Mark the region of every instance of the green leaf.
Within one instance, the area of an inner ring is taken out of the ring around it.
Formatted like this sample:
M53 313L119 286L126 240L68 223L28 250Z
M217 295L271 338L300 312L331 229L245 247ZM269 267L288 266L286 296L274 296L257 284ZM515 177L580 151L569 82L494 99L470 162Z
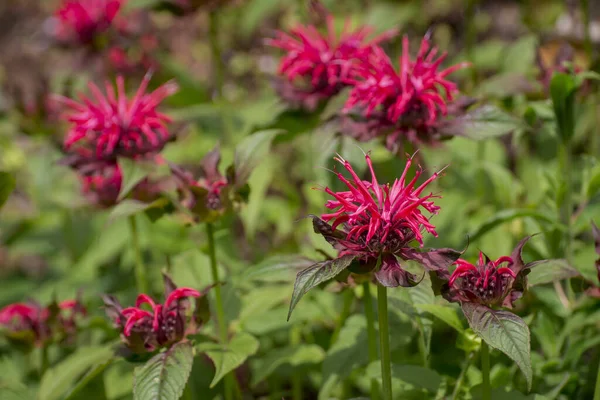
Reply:
M578 276L579 272L568 264L567 260L561 259L550 259L548 260L544 260L532 263L530 267L531 270L527 276L528 284L530 286L540 285L573 277Z
M235 176L235 184L241 186L246 183L252 171L260 161L268 153L271 143L275 137L283 131L279 129L271 129L254 133L248 136L240 143L236 147L234 160Z
M530 350L530 333L527 324L520 318L514 314L506 311L496 311L482 305L473 303L463 303L462 306L463 311L473 331L485 341L490 346L503 352L517 364L525 376L528 384L528 388L531 389L533 371L532 373Z
M131 199L127 199L122 201L113 208L110 213L107 220L108 223L114 222L115 220L131 216L153 208L161 208L169 204L168 200L164 198L159 198L151 203L147 203L136 200Z
M102 373L109 365L113 363L114 357L104 362L98 364L91 368L68 393L63 400L71 400L95 378Z
M127 158L119 158L118 162L122 175L122 183L118 198L119 201L129 194L132 189L149 174L150 170L146 165Z
M14 189L16 183L15 179L12 174L4 171L0 171L0 210Z
M39 391L39 400L46 400L63 399L67 391L77 385L82 375L91 368L95 369L95 365L107 362L113 357L113 349L109 346L97 347L82 347L55 366L47 371L42 378Z
M392 377L400 380L417 388L424 389L433 393L437 392L442 382L441 376L435 371L431 369L415 365L404 365L392 364ZM380 362L376 362L369 364L366 374L370 377L381 379L381 369Z
M474 242L488 232L500 225L518 218L530 217L540 221L551 223L555 222L554 220L543 213L532 209L505 209L498 212L482 224L469 235L469 239Z
M165 351L151 358L145 365L138 367L134 370L134 385L133 394L134 400L176 400L180 398L184 390L192 368L194 355L193 348L189 342L181 342L175 344Z
M308 291L321 283L333 278L348 267L355 258L353 255L346 255L336 259L317 263L310 267L302 271L297 274L287 319L289 320L293 310L299 301Z
M268 258L256 265L246 269L243 276L243 280L273 280L278 277L280 278L287 277L287 274L297 269L309 267L314 264L314 261L299 255L291 255L277 255Z
M575 114L574 109L575 101L574 97L577 86L573 76L565 73L555 73L550 83L550 92L553 104L554 112L558 128L558 134L563 143L569 142L574 135L575 119Z
M437 304L415 304L416 308L422 311L428 312L437 318L441 320L456 330L461 333L465 331L465 328L457 313L455 309L451 307Z
M255 354L259 347L259 341L253 336L245 332L240 332L233 337L228 344L224 347L218 344L212 343L204 343L197 346L198 351L205 352L208 357L213 361L216 369L215 375L210 385L211 389L226 375L244 363L248 357Z
M348 318L341 329L337 340L329 349L323 363L322 373L324 382L330 379L335 380L347 377L357 368L368 363L368 355L366 321L365 317L361 315L353 315ZM322 387L322 392L326 389Z
M443 135L462 136L477 140L484 140L505 135L515 130L523 127L522 121L494 106L490 105L484 105L469 111L463 115L454 119L447 121L440 129Z
M252 385L254 386L266 379L281 366L288 364L294 367L306 364L316 364L321 362L325 356L325 351L318 345L311 344L309 345L301 345L293 347L287 347L269 352L266 356L256 363L255 373L253 375Z

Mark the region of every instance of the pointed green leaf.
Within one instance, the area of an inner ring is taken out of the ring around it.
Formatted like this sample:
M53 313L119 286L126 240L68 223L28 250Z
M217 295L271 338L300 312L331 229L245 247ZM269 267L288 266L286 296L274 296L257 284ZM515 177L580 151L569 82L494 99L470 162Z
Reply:
M569 265L567 261L563 259L549 259L529 264L529 268L532 268L527 277L528 285L533 286L540 285L573 277L579 275L578 271Z
M74 399L77 394L82 390L95 378L99 375L103 373L106 368L113 363L114 359L115 358L111 358L106 361L97 364L86 373L68 393L63 400L69 400Z
M123 200L112 209L108 217L108 224L118 219L128 217L153 208L161 208L168 205L169 201L164 198L160 198L150 203L146 203L141 201L130 199Z
M428 312L437 318L441 320L456 330L460 333L464 332L465 328L457 313L455 309L451 307L438 304L415 304L416 308L422 311Z
M245 362L247 358L256 353L259 347L259 341L253 336L245 332L240 332L234 336L226 346L222 346L214 343L208 343L202 344L197 347L198 351L206 352L206 354L214 363L216 370L215 375L210 385L212 389L225 375L234 370Z
M503 223L511 221L515 219L529 217L536 219L536 220L551 223L556 222L555 220L543 213L533 209L505 209L498 212L482 224L469 235L470 241L474 242L479 238L485 234Z
M530 332L526 323L516 315L506 311L496 311L482 305L473 303L463 303L462 306L463 311L473 331L485 341L490 346L501 351L517 363L526 378L529 390L531 387L533 371L532 370L530 352Z
M45 373L41 381L38 396L39 400L54 400L63 399L67 391L75 386L81 378L81 376L98 364L105 363L113 357L113 351L110 346L104 346L102 347L82 347Z
M477 140L484 140L505 135L523 127L522 121L496 107L491 105L485 105L469 111L463 115L454 119L448 121L440 128L443 135L462 136Z
M333 278L348 267L355 258L353 255L346 255L339 258L318 263L302 271L297 274L287 319L289 319L293 310L299 301L308 291L321 283Z
M9 173L4 171L0 171L0 210L14 189L16 183L13 175Z
M119 193L118 200L121 200L130 193L131 190L141 181L148 176L150 170L147 165L127 158L119 158L118 162L122 175L122 181L121 188Z
M234 162L235 176L235 184L242 187L248 179L252 171L260 161L268 153L272 140L279 134L283 132L278 129L271 129L254 133L247 137L240 143L236 146Z
M323 349L317 345L312 344L308 345L302 345L291 347L287 347L270 352L263 358L256 363L255 372L253 375L252 384L254 386L267 378L281 366L287 364L295 367L306 364L315 364L319 363L324 359L325 353Z
M575 125L575 114L574 110L575 102L574 95L577 87L575 79L572 75L561 73L555 73L550 83L550 92L552 100L554 112L558 129L558 134L563 143L569 142L574 135Z
M193 348L189 342L181 342L175 344L167 350L151 358L145 365L138 367L134 370L134 388L133 390L134 400L178 400L182 395L186 385L192 368L194 355Z

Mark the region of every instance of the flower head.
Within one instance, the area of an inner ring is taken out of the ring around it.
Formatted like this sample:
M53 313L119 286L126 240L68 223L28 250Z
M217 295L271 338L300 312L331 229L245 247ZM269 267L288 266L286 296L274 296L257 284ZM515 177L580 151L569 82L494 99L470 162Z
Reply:
M88 84L93 98L80 95L81 102L77 102L71 99L61 96L55 96L55 99L70 109L66 116L67 121L71 124L64 143L65 150L69 150L76 145L88 149L94 149L97 159L114 159L118 156L133 157L156 153L162 149L171 136L166 125L172 120L167 116L156 109L165 98L176 92L178 86L172 82L167 83L150 93L146 93L151 74L146 74L134 97L129 101L125 92L124 78L120 76L116 77L117 89L116 95L111 83L106 82L106 95L93 83Z
M7 330L7 337L23 342L32 343L37 345L41 345L52 339L54 334L60 334L68 337L73 335L76 330L76 320L77 316L86 314L86 310L78 300L68 300L57 304L55 303L45 307L33 301L26 303L15 303L8 305L0 310L0 326Z
M374 30L366 25L350 32L350 21L347 20L339 38L335 30L333 16L328 14L326 18L327 31L325 35L321 33L313 26L299 26L291 30L290 34L279 31L276 38L268 40L267 44L282 49L288 53L281 60L278 70L283 79L279 84L279 92L285 100L303 106L308 109L314 109L321 100L326 99L338 93L346 83L357 60L367 58L377 44L395 35L396 31L388 31L370 40L366 40Z
M63 0L61 6L55 13L52 33L55 38L62 42L74 42L87 45L93 43L97 36L107 31L110 27L122 6L125 0Z
M108 314L118 328L122 330L122 337L126 345L133 351L138 353L151 352L157 349L180 341L188 334L194 332L196 321L188 317L187 312L191 307L188 298L199 298L205 294L190 288L176 288L170 279L165 276L166 298L163 304L157 303L148 295L142 293L138 296L134 307L123 308L113 296L104 296L104 300ZM149 306L149 310L141 307L145 305Z
M441 65L447 56L446 52L439 55L436 47L432 47L428 36L423 38L415 60L410 57L408 36L404 36L399 70L395 69L390 59L380 47L374 47L368 57L363 58L358 66L353 69L350 81L352 88L344 109L347 113L357 107L363 118L378 120L378 124L375 128L382 132L391 132L394 141L403 135L413 142L426 141L439 118L448 114L448 107L458 92L457 85L446 78L456 70L466 67L468 63L461 63L442 70Z
M381 256L381 268L376 274L377 279L386 286L414 286L416 282L415 277L403 269L398 262L397 257L406 260L416 260L428 268L437 263L446 263L442 259L448 256L453 261L457 258L449 249L419 253L410 246L414 240L422 246L424 232L437 236L435 228L424 213L437 214L440 209L432 200L437 196L432 193L423 194L428 185L439 176L440 172L435 173L421 184L416 184L423 171L419 169L410 181L406 176L414 159L410 157L402 174L392 185L379 183L375 174L370 156L366 155L366 161L371 174L371 181L362 180L356 173L349 162L340 157L336 158L351 175L350 180L337 171L336 175L348 187L347 191L334 192L329 187L323 190L334 198L325 204L332 212L324 214L320 218L314 217L313 221L316 231L324 236L339 252L340 256L355 255L357 260L373 269Z
M527 286L526 276L530 268L542 262L540 261L524 264L521 256L522 248L531 237L527 237L520 241L510 256L503 256L495 260L490 260L483 252L479 252L479 258L475 265L463 259L455 260L456 269L450 274L446 271L438 270L438 276L447 281L442 290L442 294L448 301L476 303L491 307L499 305L511 308L514 301L521 297Z

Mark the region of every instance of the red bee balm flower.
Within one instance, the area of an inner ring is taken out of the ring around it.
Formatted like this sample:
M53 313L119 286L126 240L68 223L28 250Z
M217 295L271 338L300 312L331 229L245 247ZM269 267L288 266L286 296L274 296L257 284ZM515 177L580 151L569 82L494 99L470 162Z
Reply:
M546 261L538 261L525 264L521 257L522 248L531 237L527 237L520 241L511 256L503 256L494 261L489 259L484 253L480 252L478 262L474 265L462 259L458 259L455 263L457 267L450 275L448 271L438 270L438 276L449 282L442 287L442 294L450 302L460 302L477 303L490 307L501 305L507 307L512 307L512 303L522 296L527 284L526 277L529 269Z
M124 0L63 0L61 6L55 13L55 24L52 34L59 40L63 42L77 42L83 44L91 44L97 36L109 29L113 21L122 7Z
M85 315L86 311L79 301L75 300L68 300L60 303L44 307L35 302L11 304L0 310L0 326L4 327L8 332L8 337L27 342L32 342L40 346L52 338L53 333L60 333L68 335L72 335L76 331L75 322L77 315Z
M458 91L456 84L446 79L451 73L470 64L461 63L439 71L442 62L446 57L446 52L437 57L438 51L436 47L432 48L428 36L422 39L420 48L415 60L411 60L408 37L404 36L399 72L395 69L390 59L380 47L374 47L368 57L361 59L361 64L354 69L350 82L353 86L344 108L346 112L358 106L365 118L379 120L378 129L382 131L392 131L391 141L396 140L401 133L414 142L425 140L438 119L448 114L448 103L453 101Z
M339 92L351 75L351 71L357 60L367 58L377 44L396 35L396 30L388 31L368 41L365 40L373 31L372 27L364 26L354 31L349 31L349 20L346 21L344 28L338 39L335 29L333 16L326 15L327 35L322 34L313 26L299 26L291 30L290 34L279 31L276 38L268 40L267 44L281 49L287 52L280 62L278 73L285 78L278 90L284 99L294 104L298 104L310 110L315 108L320 100L329 98Z
M176 288L169 278L165 277L165 284L168 293L164 304L158 304L146 294L140 294L137 298L135 307L122 308L116 299L111 296L103 296L109 317L113 320L118 328L123 330L123 339L128 347L134 352L141 353L146 351L150 352L160 348L182 340L188 334L194 331L194 321L188 321L187 311L190 307L187 298L191 297L198 298L204 294L193 289L187 288ZM151 311L142 308L143 304L150 305Z
M167 97L176 92L178 88L176 84L172 82L166 83L151 93L145 93L150 79L150 74L146 74L134 97L129 101L125 93L123 76L117 76L117 91L116 96L112 86L107 82L105 96L95 84L90 83L89 87L93 95L92 99L80 94L81 103L62 96L54 96L57 100L71 109L66 118L72 126L67 135L63 146L68 150L76 144L87 148L94 147L98 159L113 159L118 156L135 157L160 151L171 137L166 125L172 120L167 116L157 111L159 104Z
M375 273L380 283L386 286L413 286L417 283L413 275L402 269L396 257L406 260L418 261L428 268L437 268L441 263L445 267L458 258L458 253L448 249L419 252L409 246L414 240L423 246L423 230L437 237L434 227L422 211L437 214L440 208L431 200L437 196L431 193L422 195L427 186L440 175L438 171L420 185L415 186L423 170L418 170L412 180L407 181L407 175L412 163L412 158L408 159L405 169L400 178L395 180L393 185L380 185L376 177L370 157L366 154L366 161L371 174L371 181L364 181L358 177L349 162L340 157L336 158L351 175L350 181L340 173L335 174L348 187L348 191L334 192L327 187L324 191L335 198L326 202L326 207L334 211L323 215L321 219L313 217L315 230L323 235L339 252L340 256L355 255L357 260L369 269L374 268L377 260L381 255L382 261L381 269ZM326 222L332 222L331 226Z

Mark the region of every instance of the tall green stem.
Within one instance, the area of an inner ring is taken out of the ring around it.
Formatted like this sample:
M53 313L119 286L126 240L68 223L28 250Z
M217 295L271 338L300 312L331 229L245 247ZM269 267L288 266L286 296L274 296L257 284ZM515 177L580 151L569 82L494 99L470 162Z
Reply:
M302 381L303 381L301 373L298 371L294 371L292 377L292 400L303 400ZM301 335L302 333L300 325L296 325L291 329L290 334L290 345L295 347L301 344Z
M389 340L388 310L387 299L387 288L381 284L377 285L379 330L381 365L382 377L382 394L383 400L392 400L391 373L391 358Z
M44 375L47 370L49 365L48 352L48 346L49 345L45 344L40 348L40 378Z
M592 400L600 400L600 364L598 367L596 383L594 395L594 399Z
M560 209L560 214L561 220L565 226L564 245L564 257L570 265L572 261L572 223L571 218L573 206L571 189L572 185L571 145L569 141L565 141L560 144L558 149L559 155L559 175L563 177L564 181L564 195L562 207ZM566 287L566 292L569 302L572 303L575 299L575 295L568 279L565 281Z
M473 360L474 356L477 353L473 352L467 357L467 358L464 363L463 367L459 376L456 382L452 395L452 400L454 400L458 399L459 394L467 372Z
M364 307L367 324L368 353L370 362L374 362L378 359L377 348L377 342L375 324L375 319L372 296L369 281L365 281L363 284L363 291ZM379 386L377 381L374 377L371 381L371 400L380 400L379 390Z
M137 289L139 293L147 293L148 285L147 287L146 273L139 242L137 222L134 214L129 217L129 221L130 227L132 244L135 255L135 273L136 283Z
M482 340L480 353L481 357L482 375L482 400L491 400L491 394L490 371L489 346Z
M227 325L225 317L221 288L217 263L214 235L214 226L210 223L206 223L206 230L208 241L208 247L213 284L215 284L214 290L215 296L216 315L218 328L218 332L222 346L228 344L228 336ZM225 395L225 399L230 400L233 398L234 386L233 376L229 374L224 377Z

